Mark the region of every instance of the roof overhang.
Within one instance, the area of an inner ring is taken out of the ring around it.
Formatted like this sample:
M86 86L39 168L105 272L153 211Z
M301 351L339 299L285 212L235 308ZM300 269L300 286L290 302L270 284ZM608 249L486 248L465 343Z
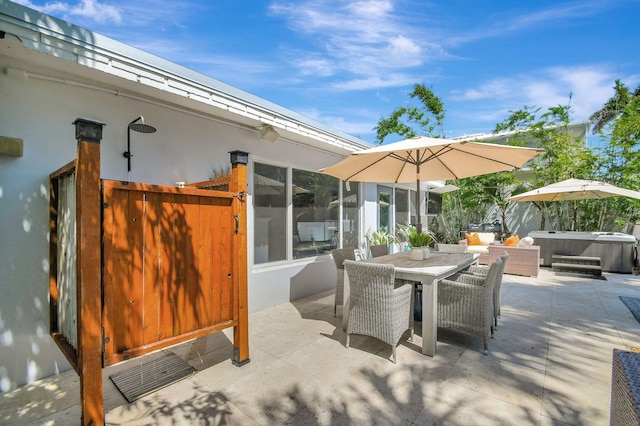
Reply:
M109 91L119 96L128 96L186 109L207 118L218 120L255 130L258 134L265 124L273 127L281 137L300 143L345 155L357 150L371 148L372 144L248 93L179 65L119 42L17 4L4 2L0 6L0 66L5 74L22 78L41 78L73 85L90 85L99 90Z

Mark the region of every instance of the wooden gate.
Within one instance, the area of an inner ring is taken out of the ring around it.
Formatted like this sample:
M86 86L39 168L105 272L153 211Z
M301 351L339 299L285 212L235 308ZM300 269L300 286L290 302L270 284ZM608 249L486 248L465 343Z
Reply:
M78 147L77 158L50 175L50 263L49 291L51 336L80 376L80 402L83 424L104 424L102 373L103 366L233 326L233 365L242 366L249 362L248 324L246 196L248 152L230 151L232 176L183 188L100 180L100 145L103 123L79 118L74 122Z
M104 364L107 365L238 324L233 274L234 254L232 239L238 227L232 211L233 194L228 192L127 183L104 180L103 185L103 289Z

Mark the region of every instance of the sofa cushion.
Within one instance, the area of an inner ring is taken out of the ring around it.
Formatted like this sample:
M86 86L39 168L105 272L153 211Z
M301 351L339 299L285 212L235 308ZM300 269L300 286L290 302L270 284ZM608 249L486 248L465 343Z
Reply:
M490 232L480 232L482 233L477 233L480 240L480 244L485 245L489 245L495 241L495 237L494 233Z
M489 252L488 245L468 245L467 249L467 253L478 254L488 254Z

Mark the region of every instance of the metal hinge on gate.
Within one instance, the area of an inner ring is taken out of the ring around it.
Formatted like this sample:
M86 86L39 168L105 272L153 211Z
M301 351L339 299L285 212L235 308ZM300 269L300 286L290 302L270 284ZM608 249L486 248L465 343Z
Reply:
M245 193L243 190L242 192L235 194L233 194L233 197L237 197L241 200L243 200L244 195L245 197Z
M102 363L103 367L105 363L105 348L106 344L111 340L107 337L105 337L105 329L106 328L102 327L102 340L101 349Z
M105 330L103 326L102 331L102 352L106 351L105 350L105 345L110 342L110 338L105 336Z

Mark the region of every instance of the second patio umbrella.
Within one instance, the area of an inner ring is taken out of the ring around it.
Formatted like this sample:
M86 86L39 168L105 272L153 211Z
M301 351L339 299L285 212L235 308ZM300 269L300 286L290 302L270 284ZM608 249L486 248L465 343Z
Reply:
M510 201L554 201L577 200L596 199L623 196L631 198L640 199L640 192L618 187L604 182L588 180L574 179L572 178L510 197Z
M636 199L640 199L640 192L618 187L604 182L571 178L566 180L535 189L527 192L510 197L510 201L522 202L527 201L574 201L573 218L572 228L575 230L577 222L577 211L575 203L576 200L598 199L622 196Z
M355 152L335 165L323 169L320 171L346 181L402 183L416 182L417 227L421 229L419 194L421 181L457 179L519 168L543 150L538 149L458 140L443 139L420 136L393 143Z

